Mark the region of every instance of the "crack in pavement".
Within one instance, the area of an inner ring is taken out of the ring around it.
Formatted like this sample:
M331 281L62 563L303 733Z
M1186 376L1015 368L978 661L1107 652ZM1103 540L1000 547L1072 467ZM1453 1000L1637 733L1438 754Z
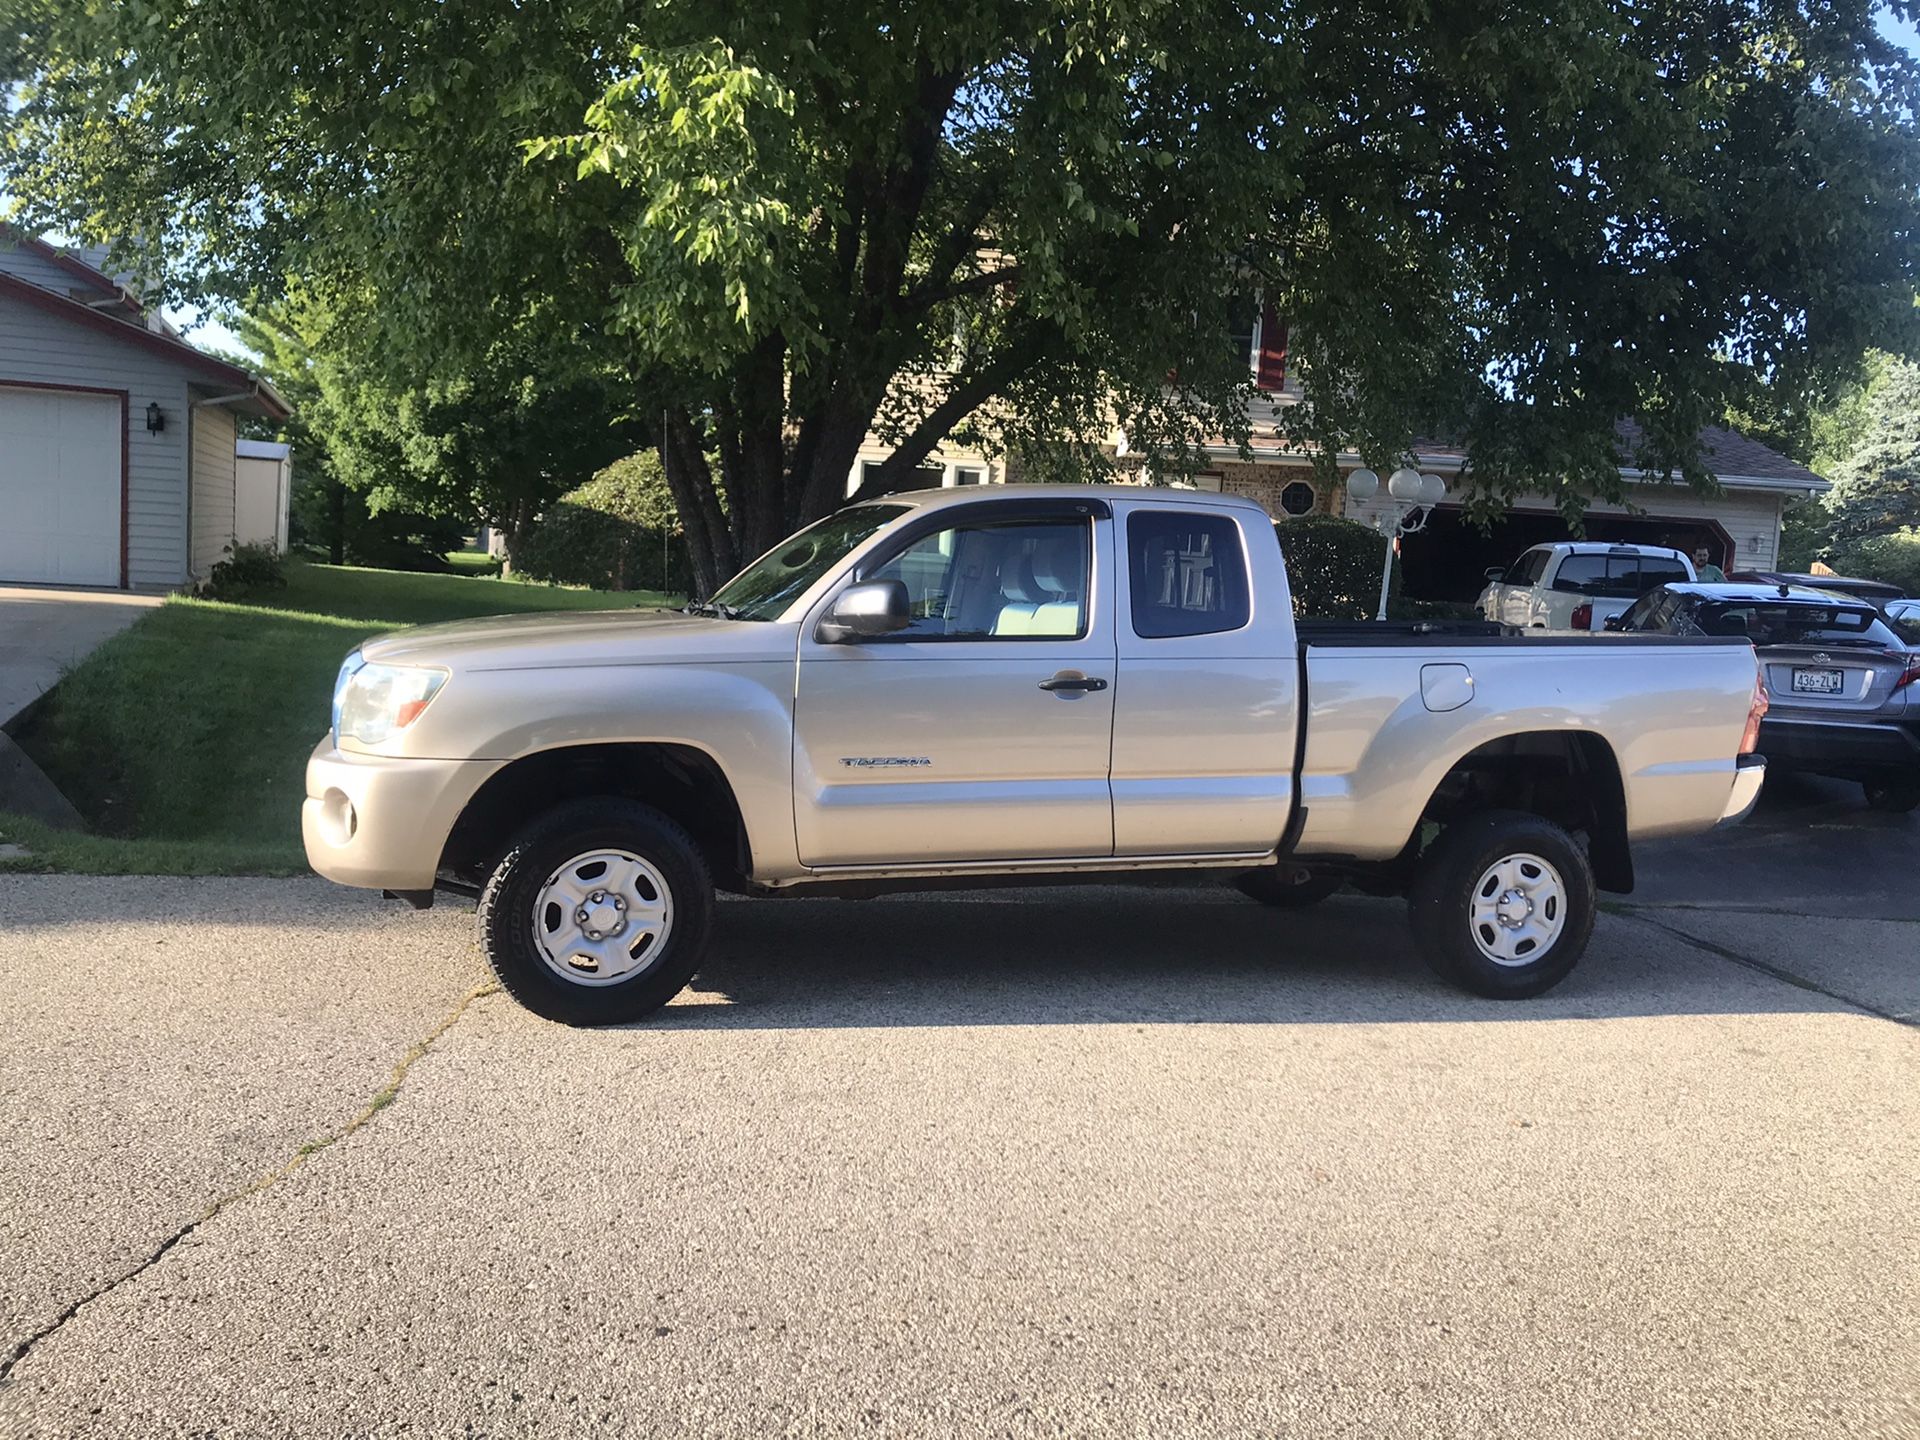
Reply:
M1883 1009L1859 998L1842 993L1784 968L1737 952L1711 941L1705 940L1650 916L1641 908L1615 903L1606 906L1612 913L1657 929L1698 949L1800 989L1823 996L1870 1015L1909 1028L1920 1028L1920 1017L1914 1017Z
M51 1321L18 1343L0 1365L0 1390L7 1386L15 1369L44 1341L59 1332L85 1308L148 1271L185 1239L238 1202L271 1188L295 1174L309 1159L357 1132L393 1103L411 1067L451 1030L475 1001L499 992L498 983L486 982L468 991L434 1029L410 1046L394 1066L385 1085L341 1128L301 1144L285 1163L215 1200L207 1209L168 1236L135 1265L70 1303Z

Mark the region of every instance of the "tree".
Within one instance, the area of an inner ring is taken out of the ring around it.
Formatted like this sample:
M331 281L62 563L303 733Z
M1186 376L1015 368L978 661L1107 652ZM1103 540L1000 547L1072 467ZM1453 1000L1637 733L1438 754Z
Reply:
M647 406L702 589L790 527L837 505L863 436L876 430L897 447L868 488L896 487L957 428L1098 471L1116 425L1150 474L1191 468L1203 438L1246 439L1246 367L1220 343L1232 297L1257 289L1283 318L1305 398L1280 424L1327 464L1344 449L1390 460L1423 433L1463 436L1484 498L1543 486L1568 505L1619 491L1614 421L1638 418L1648 441L1631 462L1703 483L1694 436L1761 386L1809 394L1873 342L1905 346L1914 282L1915 67L1877 33L1870 0L1757 6L1726 0L1556 0L1520 10L1482 0L1429 8L1378 0L1214 7L1146 0L947 0L943 3L548 0L356 0L271 10L257 0L128 0L118 5L48 7L0 56L19 82L6 186L37 220L130 237L178 290L203 298L298 277L333 294L366 294L371 360L401 390L468 369L529 308L588 374L616 373Z
M1829 476L1833 487L1826 499L1829 544L1844 549L1870 539L1920 525L1920 366L1900 359L1887 364L1881 382L1870 391L1861 409L1857 438Z
M643 435L627 395L609 377L589 374L564 349L546 354L534 326L504 329L464 371L405 387L388 381L373 352L365 304L328 306L296 285L280 298L236 316L233 328L294 407L286 437L314 463L301 512L327 537L336 564L349 547L368 563L389 563L448 533L485 523L505 534L510 564L519 538L541 510L631 448Z

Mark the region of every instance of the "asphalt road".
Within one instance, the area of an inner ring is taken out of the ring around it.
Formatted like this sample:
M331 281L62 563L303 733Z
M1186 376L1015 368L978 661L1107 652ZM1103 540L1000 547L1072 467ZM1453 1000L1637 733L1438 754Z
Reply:
M0 1435L548 1434L723 1435L1920 1435L1920 1032L1920 968L1920 928L1908 920L1779 909L1751 866L1745 910L1658 907L1605 915L1587 963L1548 998L1504 1007L1443 989L1412 958L1399 905L1348 897L1288 918L1217 892L1089 889L1010 896L724 905L714 963L663 1018L619 1032L567 1032L485 992L464 913L415 914L319 883L0 877L0 971L9 1021L0 1074L0 1352L11 1351Z

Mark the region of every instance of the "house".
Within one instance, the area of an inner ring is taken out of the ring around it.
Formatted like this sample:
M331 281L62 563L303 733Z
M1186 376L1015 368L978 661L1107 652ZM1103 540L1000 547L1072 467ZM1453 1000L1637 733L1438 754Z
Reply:
M286 420L289 407L263 379L196 349L124 284L101 268L105 256L79 253L0 227L0 582L167 590L204 577L235 537L240 505L237 428L239 416Z
M1719 481L1720 494L1707 494L1639 472L1622 458L1626 503L1590 502L1582 525L1589 538L1670 545L1691 552L1703 547L1724 570L1775 568L1785 504L1826 492L1827 482L1801 465L1730 429L1709 428L1700 437L1703 460ZM1209 464L1186 484L1256 498L1276 520L1330 513L1374 525L1390 504L1384 493L1364 505L1347 496L1343 477L1363 464L1356 453L1338 456L1339 481L1321 479L1309 457L1279 439L1282 411L1300 399L1299 384L1287 371L1287 329L1271 307L1246 304L1230 329L1254 387L1247 417L1252 438L1247 454L1218 436L1204 447ZM1471 600L1481 590L1487 568L1506 565L1534 544L1568 537L1567 522L1544 493L1521 498L1487 529L1469 520L1461 503L1439 504L1422 530L1402 540L1403 585L1408 596L1432 600ZM953 450L932 456L922 472L927 486L1018 480L1018 467L978 452ZM1415 442L1414 464L1454 485L1466 467L1467 455L1459 446L1436 442ZM870 434L848 479L848 494L889 449ZM1634 455L1641 438L1632 423L1618 426L1621 457ZM1115 431L1108 448L1118 459L1127 456L1125 431Z

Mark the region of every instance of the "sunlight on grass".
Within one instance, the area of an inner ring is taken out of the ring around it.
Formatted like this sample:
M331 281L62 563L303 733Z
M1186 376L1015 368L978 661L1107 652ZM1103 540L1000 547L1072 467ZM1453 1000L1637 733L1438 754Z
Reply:
M9 819L1 832L34 853L0 863L0 867L119 873L298 873L304 870L298 833L306 757L325 731L334 676L344 655L367 636L410 625L510 613L652 607L672 598L638 592L616 594L443 574L429 575L292 563L287 586L258 605L202 601L176 596L100 647L62 681L14 738L88 819L92 835L68 836Z

